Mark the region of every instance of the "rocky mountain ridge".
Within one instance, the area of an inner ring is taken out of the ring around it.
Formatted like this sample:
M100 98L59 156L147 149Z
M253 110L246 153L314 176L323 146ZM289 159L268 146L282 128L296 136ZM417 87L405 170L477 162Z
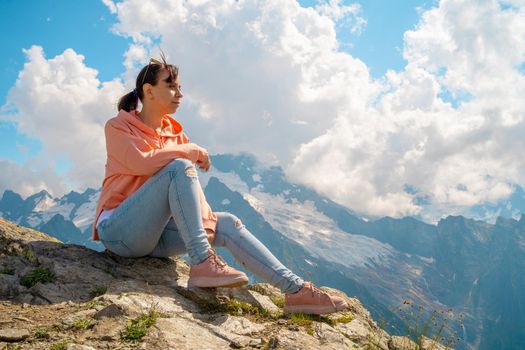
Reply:
M254 284L241 288L219 288L215 289L187 288L189 266L179 258L160 259L154 258L125 259L108 252L98 252L79 245L65 244L40 232L0 219L0 349L229 349L233 348L254 349L415 349L415 344L405 337L391 336L377 325L358 299L350 297L335 289L323 288L344 297L349 305L348 310L324 317L289 317L282 314L283 295L275 288L265 283ZM444 350L445 346L424 338L423 349Z

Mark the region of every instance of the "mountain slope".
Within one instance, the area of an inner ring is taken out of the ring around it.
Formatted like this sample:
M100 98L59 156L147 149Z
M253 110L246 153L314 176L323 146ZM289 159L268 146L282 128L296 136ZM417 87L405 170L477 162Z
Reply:
M24 200L17 194L7 189L0 200L0 216L24 226L34 228L56 236L62 241L70 243L80 244L99 251L104 249L100 243L91 240L91 227L97 202L100 192L92 189L87 189L84 193L78 193L73 191L60 198L53 198L48 192L44 190L29 197Z

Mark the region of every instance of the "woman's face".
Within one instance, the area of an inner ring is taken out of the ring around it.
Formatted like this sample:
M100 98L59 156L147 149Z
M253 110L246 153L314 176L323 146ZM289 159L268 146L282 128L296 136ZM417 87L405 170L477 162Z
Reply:
M147 103L151 103L155 105L155 108L164 114L171 114L175 113L179 106L182 98L181 88L178 75L176 81L167 82L170 76L168 70L162 69L159 73L157 86L148 85L150 86L145 90L150 90L151 93L146 93L146 97Z

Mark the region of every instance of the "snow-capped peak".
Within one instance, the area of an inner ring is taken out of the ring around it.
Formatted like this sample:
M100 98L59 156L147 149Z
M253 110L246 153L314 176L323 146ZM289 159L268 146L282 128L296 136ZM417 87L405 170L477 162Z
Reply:
M54 206L56 203L55 199L46 191L44 190L35 195L33 199L35 204L33 211L36 212L42 212L47 210Z

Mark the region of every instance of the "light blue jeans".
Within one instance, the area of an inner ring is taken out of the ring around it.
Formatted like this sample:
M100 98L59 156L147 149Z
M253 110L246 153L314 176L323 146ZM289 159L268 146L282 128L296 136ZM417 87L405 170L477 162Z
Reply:
M189 160L178 158L169 163L150 178L134 193L118 206L109 218L101 222L97 227L100 240L108 250L125 257L140 257L144 256L165 257L188 253L191 266L200 263L209 256L208 250L210 246L202 221L199 198L199 182L195 166ZM287 268L252 234L245 227L236 216L226 212L219 212L215 236L212 245L216 247L226 247L235 259L256 276L278 288L284 293L293 293L298 291L304 281Z

